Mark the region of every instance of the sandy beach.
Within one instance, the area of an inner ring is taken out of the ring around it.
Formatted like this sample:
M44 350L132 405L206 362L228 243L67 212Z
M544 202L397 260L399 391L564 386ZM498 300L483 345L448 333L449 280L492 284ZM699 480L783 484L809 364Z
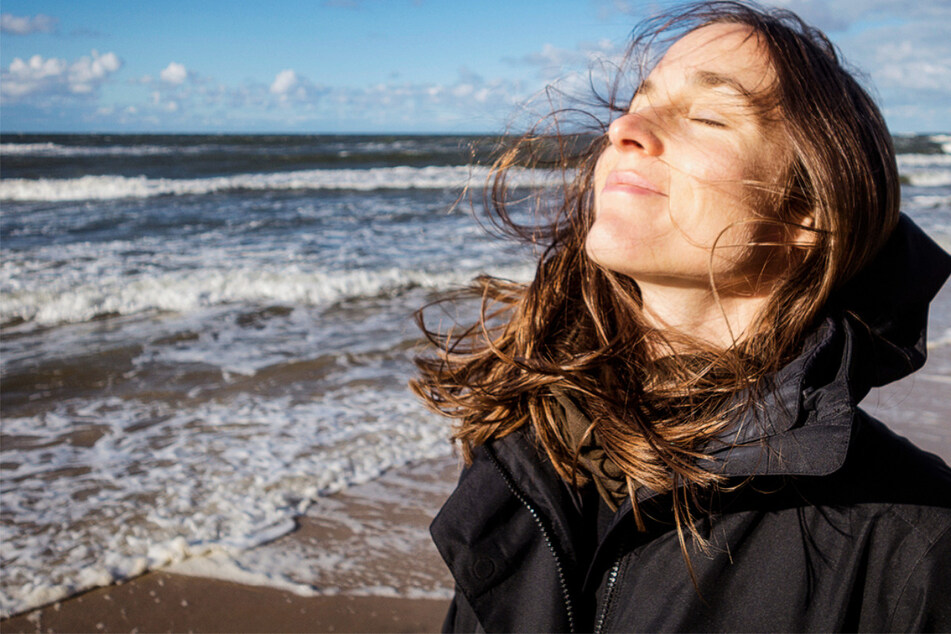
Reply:
M3 621L2 632L357 632L435 632L439 630L448 602L444 600L380 597L324 596L304 598L275 589L240 585L235 583L154 572L120 585L101 588L52 606Z

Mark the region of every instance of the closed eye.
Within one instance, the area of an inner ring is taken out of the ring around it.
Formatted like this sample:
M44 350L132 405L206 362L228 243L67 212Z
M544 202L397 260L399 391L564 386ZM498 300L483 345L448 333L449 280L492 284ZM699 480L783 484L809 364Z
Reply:
M698 117L689 118L691 121L712 127L723 128L727 127L725 123L721 121L710 119Z

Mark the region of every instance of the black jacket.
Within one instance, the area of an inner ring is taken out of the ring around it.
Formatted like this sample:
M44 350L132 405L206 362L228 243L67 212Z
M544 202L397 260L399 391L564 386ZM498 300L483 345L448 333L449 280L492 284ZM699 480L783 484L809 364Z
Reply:
M434 539L456 580L456 594L445 623L446 631L727 631L951 630L951 471L939 458L920 450L856 407L871 388L907 375L924 364L927 305L951 270L951 259L905 217L878 258L829 303L827 316L799 357L778 373L772 389L723 440L708 466L744 485L716 495L714 512L698 523L713 548L706 554L687 541L697 586L691 580L681 550L668 495L645 498L648 531L637 531L629 501L604 523L593 528L590 510L598 495L572 489L561 479L525 431L482 446L430 528Z

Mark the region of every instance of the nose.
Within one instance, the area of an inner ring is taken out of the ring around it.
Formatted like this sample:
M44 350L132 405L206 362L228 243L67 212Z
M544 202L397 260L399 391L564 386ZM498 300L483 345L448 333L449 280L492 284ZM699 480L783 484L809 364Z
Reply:
M654 132L650 123L642 114L635 112L629 112L614 120L609 127L608 136L611 143L619 152L632 151L638 151L650 156L657 156L662 152L663 148L661 140Z

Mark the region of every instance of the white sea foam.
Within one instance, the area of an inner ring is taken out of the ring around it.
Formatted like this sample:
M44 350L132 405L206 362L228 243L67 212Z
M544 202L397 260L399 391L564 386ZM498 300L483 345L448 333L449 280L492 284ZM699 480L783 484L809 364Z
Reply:
M205 145L184 146L178 147L172 146L146 145L124 146L120 145L106 146L74 146L46 142L44 143L0 143L0 156L80 157L85 156L149 156L179 154L198 154L215 148L215 146Z
M944 208L951 209L951 195L927 194L918 194L916 195L910 196L910 202L919 207L928 208Z
M30 438L14 450L4 445L4 523L0 525L5 575L0 590L0 615L6 616L95 587L193 557L219 552L234 555L293 530L295 518L320 496L374 478L388 469L409 462L448 454L445 425L427 412L403 389L385 394L356 385L297 402L286 397L273 399L247 395L189 406L113 398L97 402L62 402L52 411L33 417L4 417L4 434ZM74 444L63 430L65 420L71 432L84 429L99 436L92 445Z
M102 200L125 198L144 198L166 195L201 195L234 190L297 190L348 189L364 191L383 189L446 189L461 188L469 184L481 185L489 175L488 168L464 166L439 166L419 167L398 166L367 169L328 169L306 170L265 174L261 173L194 179L173 179L104 175L65 179L5 179L0 182L0 201L57 201ZM550 185L555 177L548 171L513 168L509 181L512 186L536 187Z
M951 185L951 169L921 169L909 172L903 172L901 175L907 178L909 184L920 187L938 187Z
M928 137L932 141L941 144L943 152L946 154L951 154L951 135L945 134L939 134Z
M896 157L899 170L901 175L906 178L909 184L920 187L937 187L951 184L951 154L901 154Z
M318 594L317 590L311 585L290 581L286 577L272 574L259 570L250 570L237 564L233 558L222 552L218 551L205 556L196 556L178 561L166 568L166 572L190 576L223 580L244 585L259 586L267 586L290 592L299 596L314 596Z
M66 146L49 142L44 143L0 143L0 156L7 155L21 155L48 154L62 149L66 149Z
M468 185L482 186L489 173L487 167L441 166L419 167L397 166L366 169L322 169L272 173L253 173L194 179L149 178L145 176L92 175L68 179L5 179L0 182L0 201L62 201L105 200L173 195L203 195L236 190L312 190L343 189L365 191L384 189L460 189ZM951 184L951 154L902 154L897 157L899 169L911 184L918 186L939 186ZM544 187L556 184L559 175L550 171L513 168L509 175L509 185L527 187ZM130 148L140 152L148 148ZM157 153L164 148L155 147Z
M162 273L129 278L120 276L105 277L76 285L48 286L27 285L6 292L0 310L0 321L8 322L17 318L40 325L82 322L104 314L128 315L153 310L186 313L205 307L236 302L272 304L322 306L349 299L395 293L416 286L433 289L443 289L468 283L479 271L460 268L446 271L434 271L392 268L373 270L309 271L292 266L262 268L204 269ZM528 280L532 273L528 265L493 271L497 275L511 279Z
M905 167L928 166L951 166L951 154L899 154L896 158L899 168Z
M951 328L946 328L943 333L937 333L931 336L927 344L927 348L930 350L951 346ZM951 380L951 377L945 377L950 380Z
M280 588L302 595L392 596L447 599L452 595L452 580L430 539L426 528L453 487L459 468L458 458L448 456L442 460L418 464L390 471L374 481L348 488L343 498L320 497L299 520L305 534L314 535L313 526L320 526L320 534L334 535L331 539L302 538L299 534L290 534L256 548L230 554L219 552L207 557L192 558L171 566L170 572ZM399 509L399 519L394 520L390 509Z

